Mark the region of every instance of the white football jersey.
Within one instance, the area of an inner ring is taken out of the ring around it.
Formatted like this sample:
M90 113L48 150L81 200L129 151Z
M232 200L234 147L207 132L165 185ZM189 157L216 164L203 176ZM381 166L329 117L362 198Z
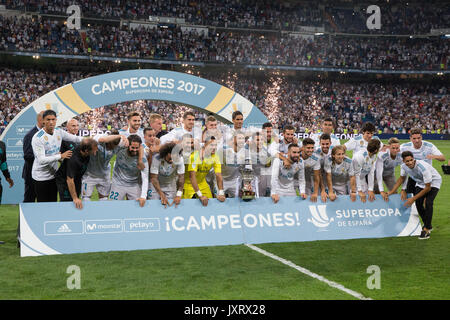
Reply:
M35 158L32 169L32 178L37 181L45 181L53 179L58 168L58 162L61 158L60 149L62 140L78 143L82 141L83 137L73 135L60 128L55 128L53 134L49 134L42 128L32 137L32 147Z
M374 184L374 175L376 164L377 158L377 154L370 157L367 150L362 150L353 155L352 164L356 180L357 190L362 192L362 186L365 182L365 177L368 176L368 190L373 192Z
M431 183L431 187L440 188L442 182L442 178L438 172L433 166L422 160L416 160L415 167L411 169L403 163L401 166L401 171L400 175L403 177L409 176L416 181L416 186L417 186L423 189L427 183ZM401 189L406 189L407 183L407 179L406 179Z
M347 146L346 147L347 151L353 151L353 155L354 154L362 150L367 150L368 141L364 139L362 134L359 135L354 137L353 137L343 145ZM383 147L383 144L379 138L378 136L373 136L372 139L375 139L380 140L380 151Z
M300 158L299 162L292 164L289 169L284 166L282 161L278 158L274 158L272 166L271 189L271 195L275 194L282 195L286 194L289 195L294 195L296 194L294 182L294 176L298 176L298 181L300 193L305 193L305 184L304 165L304 161Z
M179 158L177 163L174 162L170 164L163 159L161 159L159 154L155 154L152 159L150 171L151 174L157 174L160 187L162 191L172 193L177 191L177 181L178 175L185 173L185 168L182 157Z
M432 160L431 159L427 159L427 155L431 154L432 155L443 155L440 151L435 145L430 142L424 141L422 141L422 146L418 149L415 148L412 142L408 142L401 145L400 148L400 153L405 152L403 151L408 151L412 152L415 160L422 160L428 163L428 164L432 164Z
M149 173L148 160L144 157L141 159L145 167L143 170L139 170L137 166L138 159L137 155L133 157L128 154L128 148L124 147L118 147L116 159L113 171L112 181L112 185L114 186L118 185L126 187L134 187L137 185L141 185L141 198L147 199L147 194L149 177Z

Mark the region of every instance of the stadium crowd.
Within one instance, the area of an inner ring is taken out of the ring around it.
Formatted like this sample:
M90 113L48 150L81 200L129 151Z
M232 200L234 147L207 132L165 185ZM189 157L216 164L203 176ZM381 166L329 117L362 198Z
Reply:
M298 38L288 35L249 33L241 33L226 31L211 30L206 34L195 30L185 31L178 27L149 29L143 25L133 29L129 26L92 25L83 31L69 30L62 21L51 20L44 18L30 18L4 17L0 15L0 50L11 51L30 51L40 53L51 53L64 54L163 59L221 63L241 63L263 65L284 65L318 67L339 67L344 68L398 70L447 70L450 48L450 40L436 38L383 38L320 36L312 38Z
M448 86L443 85L407 84L388 84L305 81L296 81L276 76L269 77L264 80L249 79L245 77L230 76L226 79L205 75L201 76L233 89L259 107L272 123L281 129L287 125L293 125L298 133L317 130L317 120L326 115L338 119L336 129L338 133L358 131L364 121L373 121L382 132L391 133L407 133L410 128L419 126L428 132L448 133L450 120L450 94ZM0 132L2 132L9 122L25 107L33 101L46 93L64 85L94 75L75 72L68 74L9 69L2 69L0 73ZM189 108L160 101L134 101L99 108L79 116L81 128L119 128L126 124L126 113L131 110L139 110L145 119L152 112L161 114L168 129L181 124L182 114ZM195 111L196 118L201 120L206 117L201 111Z
M398 1L374 1L360 2L356 4L343 1L285 1L236 0L214 1L199 0L193 1L187 0L153 1L149 3L143 0L125 1L108 0L99 2L84 0L77 1L67 0L1 0L0 4L5 4L6 8L44 14L61 15L66 16L67 7L75 3L80 6L83 17L117 19L147 20L149 16L169 17L182 19L189 24L221 27L287 30L294 31L303 26L325 27L327 31L346 33L416 34L422 34L429 33L431 29L444 28L450 28L450 4L443 2L430 2L424 7L420 1L408 1L407 3ZM366 21L369 15L366 11L367 7L374 4L380 6L382 28L378 30L369 30L366 26Z

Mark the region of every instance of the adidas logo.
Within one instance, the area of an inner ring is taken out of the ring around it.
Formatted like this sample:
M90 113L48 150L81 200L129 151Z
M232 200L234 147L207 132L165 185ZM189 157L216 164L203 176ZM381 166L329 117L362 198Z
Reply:
M57 231L59 233L63 233L72 232L72 230L66 225L68 224L64 224L60 226Z
M312 205L308 207L313 218L309 218L308 221L309 222L313 223L316 227L323 228L327 227L330 223L334 221L333 217L330 220L326 213L326 205L320 205L316 206Z

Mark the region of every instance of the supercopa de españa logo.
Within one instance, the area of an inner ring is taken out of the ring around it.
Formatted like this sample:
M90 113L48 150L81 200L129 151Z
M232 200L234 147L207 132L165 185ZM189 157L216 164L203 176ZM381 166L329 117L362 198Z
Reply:
M345 227L368 226L372 225L375 219L393 216L401 216L402 214L398 208L375 208L371 209L367 208L335 210L335 217L329 218L327 214L327 205L310 205L309 210L312 216L306 220L320 229L317 231L327 231L326 227L328 227L332 222L336 222L338 227Z
M330 223L334 221L334 217L330 219L327 215L326 210L326 205L320 205L316 206L312 204L309 208L311 214L311 218L307 218L309 219L307 221L312 223L313 224L317 227L322 228L326 228Z

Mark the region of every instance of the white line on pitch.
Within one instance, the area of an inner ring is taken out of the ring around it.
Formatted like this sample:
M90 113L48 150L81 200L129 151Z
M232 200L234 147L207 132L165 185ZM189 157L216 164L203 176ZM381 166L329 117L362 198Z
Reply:
M365 297L359 293L344 287L342 285L327 279L302 267L298 266L292 262L277 256L260 248L250 244L246 244L246 246L253 250L258 252L280 262L293 268L309 276L325 283L332 287L345 292L361 300L372 300L371 298Z

